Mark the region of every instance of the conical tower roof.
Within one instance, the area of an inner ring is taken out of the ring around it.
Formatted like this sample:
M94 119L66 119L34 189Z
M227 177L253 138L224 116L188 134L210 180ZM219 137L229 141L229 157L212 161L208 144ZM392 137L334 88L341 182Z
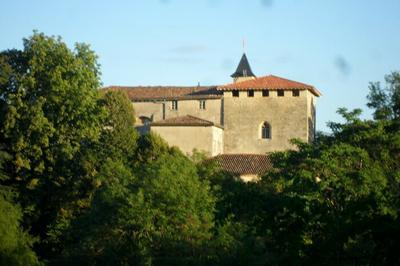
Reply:
M245 53L243 53L242 57L235 72L231 75L232 78L243 77L247 77L251 76L255 77L251 69Z

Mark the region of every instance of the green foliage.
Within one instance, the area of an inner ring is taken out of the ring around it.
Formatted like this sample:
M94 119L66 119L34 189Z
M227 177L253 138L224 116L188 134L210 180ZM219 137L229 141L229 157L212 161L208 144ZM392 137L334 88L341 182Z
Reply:
M103 124L103 129L100 141L101 148L103 151L102 157L108 157L131 160L135 152L138 134L134 127L135 119L135 113L131 102L128 98L126 92L120 91L109 91L103 95L101 103L107 110L107 116Z
M250 226L245 223L237 222L234 221L232 216L226 219L217 229L216 235L212 242L212 249L215 253L215 258L211 261L216 265L272 265L276 263L273 256L267 251L262 237L258 236L254 226Z
M22 229L20 225L22 214L20 208L2 195L0 195L0 265L19 265L23 266L28 265L39 265L38 259L32 250L32 246L35 241L29 234Z
M36 32L25 41L23 50L8 50L0 53L0 245L0 265L40 265L37 254L48 264L63 265L301 265L309 264L362 265L398 265L400 260L397 250L400 245L400 109L400 74L396 71L386 77L387 88L382 89L379 83L371 83L368 106L374 109L374 120L360 120L361 109L339 108L338 113L344 117L345 123L330 123L332 135L318 134L315 143L308 144L293 140L298 149L270 154L275 167L256 183L243 183L238 177L227 173L203 154L196 152L189 158L176 148L170 147L158 135L151 133L139 137L134 128L135 113L126 94L119 92L98 93L100 72L95 54L85 44L77 44L72 51L59 39Z
M43 34L35 32L30 38L24 40L24 50L9 50L1 53L1 74L0 91L3 114L1 121L0 139L11 158L5 169L10 177L9 184L18 190L20 202L26 214L24 220L27 226L32 228L32 232L41 237L44 244L48 228L62 212L63 206L81 197L91 185L91 180L80 178L85 174L82 170L82 154L99 138L104 110L98 103L99 74L97 58L87 45L77 44L72 52L60 38L48 37Z
M393 72L389 75L385 76L385 80L387 85L383 90L379 82L371 82L369 87L370 91L369 95L367 97L368 101L367 106L374 109L374 118L378 120L383 120L398 119L400 116L400 72Z
M357 119L347 119L346 124L335 124L334 134L313 145L300 144L299 150L276 153L273 157L275 169L263 178L262 184L273 207L264 206L269 211L263 218L263 225L266 229L266 239L271 239L267 246L273 247L277 254L288 254L279 258L280 263L347 264L395 264L400 262L395 252L395 246L400 244L399 229L394 229L399 220L399 182L398 175L400 171L398 138L399 138L398 122L376 121L361 121Z
M23 266L28 265L40 265L40 264L36 255L32 250L32 246L36 241L25 231L21 227L22 212L19 206L12 201L15 194L9 187L0 185L0 261L0 265L19 265ZM2 167L4 160L8 159L9 156L0 150L0 180L3 182L8 180L8 177L2 173Z
M151 133L140 136L137 143L138 147L135 154L136 163L137 167L138 165L150 163L158 159L161 154L167 153L173 150L167 146L169 145L158 135L152 132Z
M142 169L137 169L138 176L134 177L128 168L114 161L107 160L98 175L102 183L101 188L96 192L89 212L74 221L73 232L70 247L65 254L69 261L83 261L88 264L113 265L151 264L160 265L184 265L207 259L203 251L206 243L211 237L211 230L213 226L214 199L209 190L208 184L201 181L197 175L195 165L178 150L171 148L155 135L141 137L152 144L143 148L147 151L138 151L144 163L137 166ZM163 150L154 158L148 147L158 151ZM144 158L144 153L152 158Z

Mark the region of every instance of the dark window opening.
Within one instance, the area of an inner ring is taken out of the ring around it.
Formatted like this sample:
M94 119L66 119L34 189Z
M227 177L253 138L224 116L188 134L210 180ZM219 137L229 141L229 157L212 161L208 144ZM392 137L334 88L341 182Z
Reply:
M206 108L206 101L204 100L200 100L199 103L199 108L203 110L207 109Z
M282 90L278 90L277 93L278 97L283 97L284 95L284 91Z
M271 139L271 127L269 123L268 122L264 122L261 128L261 135L262 139Z
M247 93L248 97L254 97L254 90L249 90Z
M235 97L239 97L239 91L235 90L233 91L232 92L232 96Z
M263 90L262 92L262 96L265 97L269 97L269 91L267 90Z
M173 100L172 103L172 110L178 110L178 101L177 100Z
M293 97L299 97L300 95L300 91L298 90L292 90L292 93Z

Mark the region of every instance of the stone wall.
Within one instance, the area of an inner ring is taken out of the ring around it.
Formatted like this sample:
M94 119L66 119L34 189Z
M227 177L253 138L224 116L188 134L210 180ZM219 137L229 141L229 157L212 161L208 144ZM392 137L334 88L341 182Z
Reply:
M212 153L211 153L213 156L224 153L223 152L224 144L224 130L221 128L213 126L212 129L213 138L212 149Z
M206 152L206 154L213 156L223 153L223 129L218 127L212 126L205 126L207 127L199 126L152 126L151 131L159 134L163 139L167 141L170 146L176 146L180 148L185 154L192 154L193 149Z
M301 89L299 97L294 97L291 90L286 90L284 97L278 97L277 91L269 91L269 97L263 97L261 91L254 91L254 97L248 97L246 91L239 91L239 97L232 97L232 92L228 91L224 93L224 153L253 153L257 154L294 148L288 141L293 138L299 138L305 141L309 141L308 114L308 91ZM271 126L271 139L261 139L261 126L266 120Z
M240 179L244 182L256 182L260 180L261 179L260 176L259 176L255 174L242 174L244 175L240 175Z
M134 109L137 117L144 116L148 117L154 121L158 121L163 120L163 104L165 104L165 119L173 117L183 116L190 115L213 122L217 125L221 125L221 99L205 99L205 109L200 109L200 105L199 100L178 100L178 109L173 111L172 106L172 101L137 102L133 102Z
M310 91L306 91L307 95L307 106L308 126L308 138L309 142L312 142L313 141L315 137L316 127L316 103L317 97L314 96Z

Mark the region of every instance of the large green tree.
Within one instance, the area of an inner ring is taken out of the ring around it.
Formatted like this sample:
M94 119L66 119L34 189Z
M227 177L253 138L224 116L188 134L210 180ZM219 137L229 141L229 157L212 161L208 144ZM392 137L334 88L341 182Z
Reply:
M330 123L332 134L319 134L316 141L310 145L295 141L299 149L271 154L274 165L274 169L265 175L259 183L247 184L225 177L217 172L205 172L216 188L218 228L212 244L224 256L215 256L219 264L234 265L253 264L283 265L323 264L350 265L395 265L400 263L400 258L396 250L400 242L399 218L400 200L400 124L397 119L371 120L362 121L359 117L361 111L357 109L349 111L342 107L338 112L344 117L346 123Z
M349 112L342 108L339 112L346 118L345 124L331 123L332 135L321 135L314 145L298 143L298 150L275 153L273 159L275 169L263 177L260 187L267 203L258 206L258 211L263 214L257 226L265 240L266 246L273 250L278 257L278 263L312 264L374 264L385 265L398 264L400 260L395 250L400 243L400 232L396 226L399 222L400 166L400 124L396 121L363 121L357 117L358 110Z
M195 165L177 149L168 147L158 136L151 134L142 137L142 142L152 143L145 147L139 148L138 154L141 154L142 164L136 164L135 175L119 161L107 160L99 174L102 184L101 188L96 192L89 212L75 220L71 229L70 246L65 252L68 263L79 261L95 265L181 265L205 263L208 259L204 249L212 235L211 230L213 226L214 198L210 192L208 183L201 181L197 174ZM156 156L149 150L158 151ZM144 154L151 158L143 158Z
M63 210L63 206L70 201L80 197L91 184L91 179L84 178L86 174L82 167L82 154L100 135L102 119L104 115L103 107L98 104L99 68L96 55L84 44L76 44L74 50L70 50L60 38L49 37L36 32L24 41L23 50L8 50L0 53L0 98L2 110L0 140L12 158L5 168L11 179L9 183L19 191L19 200L26 213L25 224L32 227L32 232L45 240L47 236L47 228Z

